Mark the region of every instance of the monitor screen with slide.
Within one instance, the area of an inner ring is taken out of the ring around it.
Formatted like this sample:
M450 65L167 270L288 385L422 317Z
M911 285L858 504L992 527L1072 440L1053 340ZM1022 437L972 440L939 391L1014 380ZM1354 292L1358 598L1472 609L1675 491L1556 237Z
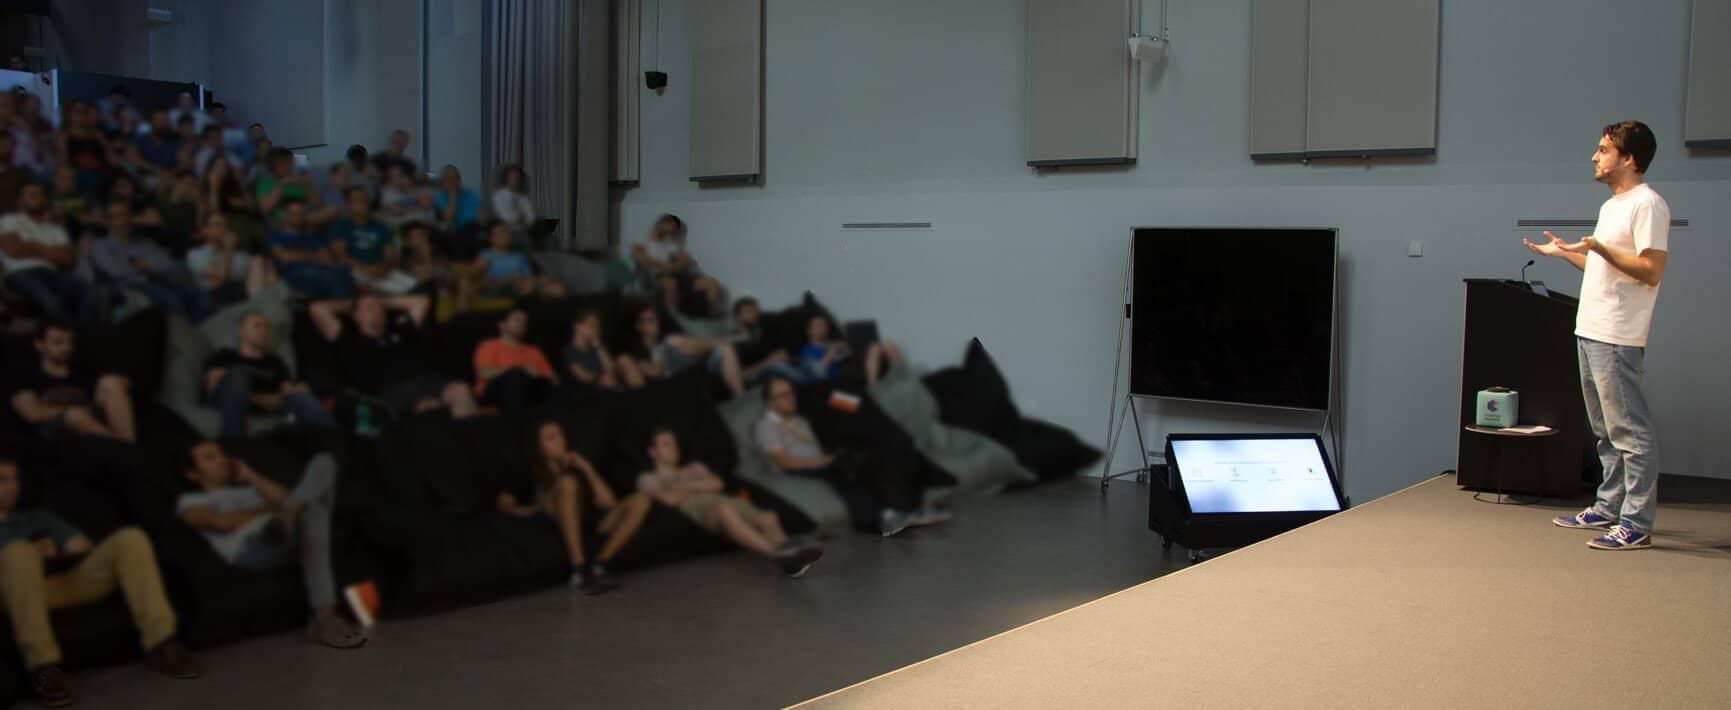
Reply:
M1172 437L1169 443L1186 501L1192 514L1305 512L1334 512L1342 509L1319 438L1314 435L1264 435L1236 437Z
M1334 320L1337 232L1330 228L1138 228L1133 231L1130 390L1137 395L1325 411L1329 407Z

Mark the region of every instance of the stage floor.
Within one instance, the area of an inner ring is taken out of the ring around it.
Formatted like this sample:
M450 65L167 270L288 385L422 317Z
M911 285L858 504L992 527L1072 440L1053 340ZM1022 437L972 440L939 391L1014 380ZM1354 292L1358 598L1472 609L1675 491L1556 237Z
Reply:
M1548 518L1578 508L1566 505L1504 506L1476 502L1448 476L1438 477L1315 524L815 699L812 707L1731 707L1731 505L1721 496L1691 497L1689 486L1662 482L1654 549L1622 552L1593 551L1584 545L1593 533L1554 527Z

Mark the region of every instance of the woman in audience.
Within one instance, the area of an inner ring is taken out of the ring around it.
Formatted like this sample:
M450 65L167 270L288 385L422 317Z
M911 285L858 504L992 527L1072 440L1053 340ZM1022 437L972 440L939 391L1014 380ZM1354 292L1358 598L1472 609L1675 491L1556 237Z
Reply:
M597 388L615 390L620 388L619 380L613 358L603 344L600 313L593 309L584 309L575 320L571 342L563 348L563 362L574 381Z
M500 511L524 517L540 514L552 518L559 530L572 571L567 583L589 595L604 592L619 586L607 566L638 532L652 505L648 495L635 493L620 500L585 457L569 448L562 428L557 421L543 421L536 426L531 468L535 490L535 502L521 505L509 491L498 493L497 506ZM592 563L587 561L582 538L584 515L590 508L603 514L595 529L606 540Z
M239 247L250 253L263 253L265 229L252 198L241 185L234 173L234 167L221 155L209 157L201 181L201 220L212 213L221 213L229 218L229 225L239 238Z
M757 508L745 500L725 494L723 481L702 462L694 461L682 466L679 446L675 433L662 426L652 431L647 448L651 469L637 476L637 489L661 504L681 512L710 533L724 536L746 550L771 559L788 575L795 578L802 576L822 554L822 548L814 544L799 545L789 541L775 512Z
M643 387L650 379L667 379L701 362L712 372L718 372L734 398L744 393L743 376L736 352L729 343L676 334L662 335L659 315L653 307L643 305L632 319L637 339L618 359L617 366L624 383L633 389Z
M800 383L809 383L831 380L837 374L840 364L848 360L852 355L851 349L845 341L832 339L829 319L821 315L812 315L807 326L808 341L798 353L796 371L791 378ZM903 360L899 347L893 342L873 342L868 348L865 364L865 373L868 387L875 383L887 366L899 365Z
M510 164L502 168L499 180L499 186L492 195L492 208L494 217L506 223L514 231L521 231L526 229L534 222L536 217L533 203L528 194L527 177L521 166L516 164Z
M544 298L555 299L564 296L564 285L551 277L535 275L527 254L511 249L511 231L506 223L496 220L489 224L486 231L488 248L472 263L466 276L472 287L472 291L482 296L523 297L538 293Z

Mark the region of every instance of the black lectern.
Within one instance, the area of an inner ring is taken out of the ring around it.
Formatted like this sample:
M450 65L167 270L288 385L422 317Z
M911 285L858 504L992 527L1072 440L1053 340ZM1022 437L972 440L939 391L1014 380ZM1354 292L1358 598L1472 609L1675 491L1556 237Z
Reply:
M1587 423L1578 373L1574 328L1577 299L1553 293L1542 295L1522 281L1466 279L1466 301L1462 367L1460 426L1456 426L1458 483L1463 487L1486 490L1498 487L1499 472L1503 491L1571 498L1580 492L1593 439ZM1499 384L1519 391L1519 424L1545 424L1555 429L1556 435L1513 443L1494 437L1467 433L1463 427L1475 424L1477 391Z

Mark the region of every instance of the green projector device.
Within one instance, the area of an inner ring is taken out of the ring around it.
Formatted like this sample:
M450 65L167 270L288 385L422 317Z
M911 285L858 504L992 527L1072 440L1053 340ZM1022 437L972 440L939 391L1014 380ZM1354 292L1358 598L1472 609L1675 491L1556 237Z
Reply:
M1477 393L1476 426L1491 428L1503 428L1515 426L1518 420L1518 412L1519 396L1517 391L1501 386L1484 389Z

